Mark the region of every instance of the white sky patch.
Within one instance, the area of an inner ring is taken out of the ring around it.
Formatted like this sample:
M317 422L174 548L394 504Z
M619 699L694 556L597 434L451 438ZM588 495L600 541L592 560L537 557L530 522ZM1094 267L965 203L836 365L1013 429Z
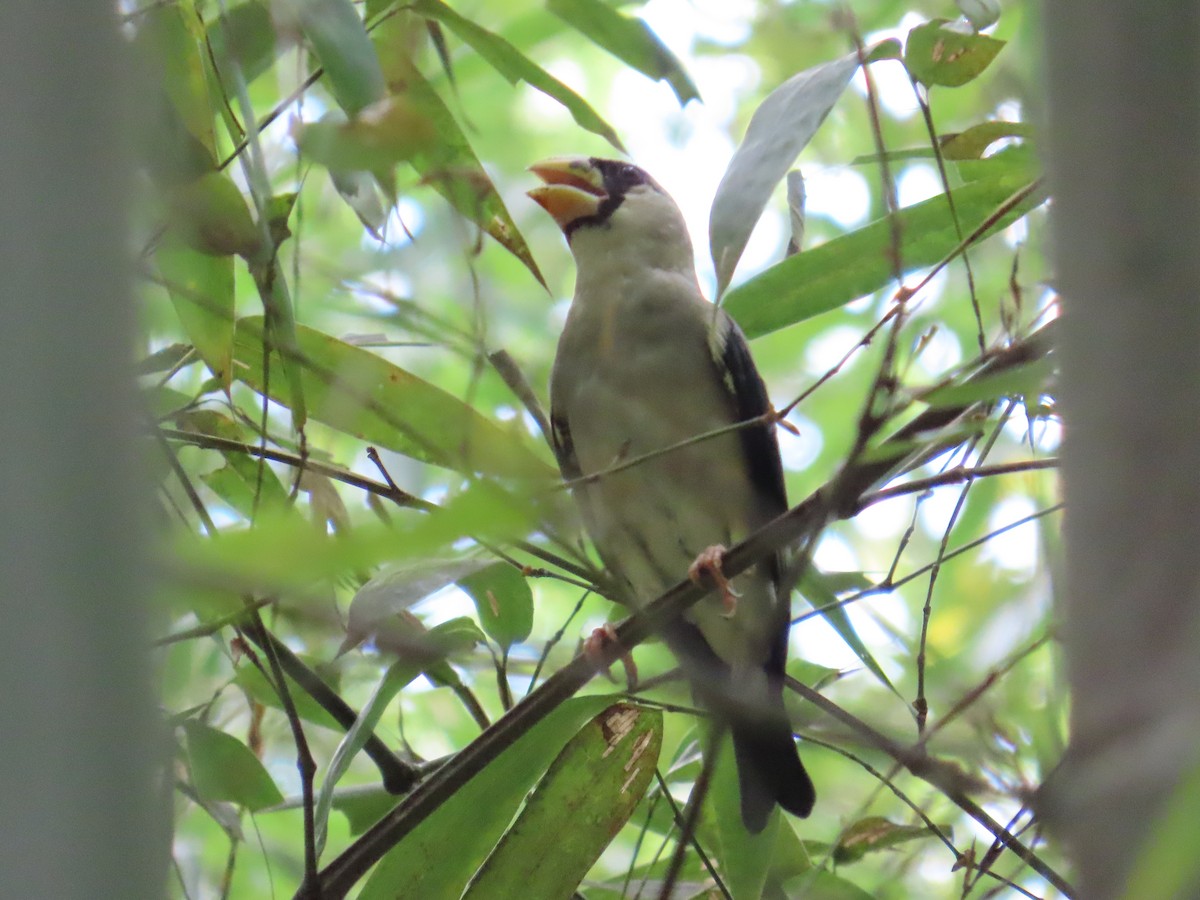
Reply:
M363 276L359 285L349 284L349 290L356 300L375 313L388 314L395 312L395 306L385 298L389 296L405 298L411 296L413 290L411 280L397 269L392 268L374 271ZM370 243L375 244L373 237Z
M788 417L788 422L797 428L800 433L796 435L783 428L776 428L782 461L785 469L798 472L807 469L819 455L823 447L823 438L819 427L809 419L796 412L791 412Z
M517 106L517 115L525 122L540 125L552 125L556 128L568 128L573 120L569 111L558 101L523 82L519 90ZM587 80L583 68L574 60L566 58L559 58L544 64L543 68L560 81L582 96L587 96L586 86Z
M997 105L995 112L995 118L1002 121L1015 122L1023 121L1023 112L1021 103L1015 99L1009 99Z
M923 310L928 311L936 306L945 295L949 276L948 267L943 267L934 275L916 296L915 301L919 301ZM906 274L905 283L910 287L914 287L923 280L928 273L929 269L919 269Z
M947 327L939 327L928 336L915 363L918 370L931 377L940 377L961 363L962 359L962 348L956 335Z
M1003 230L1003 239L1009 247L1015 248L1027 241L1029 231L1027 217L1022 217L1012 223Z
M808 216L820 216L830 219L842 228L848 229L864 223L870 211L870 190L866 178L857 170L846 168L802 167L805 183L805 211Z
M936 169L927 163L917 163L906 166L901 172L896 181L896 188L898 200L901 207L914 205L943 193L942 183Z
M708 218L713 196L735 148L726 130L745 98L760 82L760 70L753 60L744 56L694 56L691 52L701 17L692 4L674 0L651 0L640 13L658 36L681 60L704 100L681 108L670 86L624 68L613 79L606 109L610 111L610 119L629 149L631 158L655 177L680 206L694 244L698 275L703 285L715 283L708 247ZM771 255L782 239L771 234L782 226L768 223L747 250L744 272L752 272L752 265L777 261ZM739 20L749 16L754 8L750 3L724 4L711 0L709 4L722 9L721 23L712 27L726 34Z
M750 35L750 21L759 8L759 4L753 0L694 0L689 4L695 12L695 27L697 36L716 43L729 45L743 43Z
M1042 452L1051 453L1058 451L1061 445L1063 433L1061 423L1055 419L1039 419L1034 421L1032 425L1035 444Z
M549 310L549 321L559 332L565 324L571 303L571 298L567 297L555 301Z
M828 371L840 361L850 349L862 339L862 330L845 324L826 330L809 341L804 350L804 360L806 371L815 375L821 375Z
M943 535L958 502L961 488L956 485L937 489L922 501L917 516L920 527L931 539L940 540ZM938 469L927 467L931 473L940 470L940 458Z
M1030 436L1030 428L1033 436L1032 444L1040 453L1053 453L1059 450L1062 441L1063 433L1061 422L1057 419L1042 417L1030 421L1024 404L1020 404L1006 420L1003 427L1007 436L1014 441L1027 447L1031 445Z
M982 557L1009 571L1032 573L1037 565L1040 546L1037 521L1031 521L989 539L982 549ZM1037 508L1029 497L1015 496L1001 500L991 511L988 521L989 530L1000 528L1036 512Z
M867 507L854 517L853 522L855 529L867 539L882 541L898 538L905 530L912 520L912 512L914 501L913 496L903 495Z
M474 619L476 612L474 602L457 584L451 584L421 600L413 608L413 612L418 615L424 625L429 629L454 618L466 616Z
M755 226L737 267L734 283L742 282L751 275L783 259L784 242L791 231L779 211L773 208L767 208Z
M875 94L881 107L894 117L904 120L920 113L920 108L911 82L902 64L895 60L884 60L870 66L870 72L875 88ZM888 38L894 38L904 43L910 30L926 21L924 17L915 13L907 13L896 28L874 32L866 36L864 43L869 48ZM855 89L862 97L867 95L865 75L860 67L851 81Z
M861 567L853 547L840 535L835 533L826 533L820 539L813 553L813 561L816 566L823 571L858 571Z

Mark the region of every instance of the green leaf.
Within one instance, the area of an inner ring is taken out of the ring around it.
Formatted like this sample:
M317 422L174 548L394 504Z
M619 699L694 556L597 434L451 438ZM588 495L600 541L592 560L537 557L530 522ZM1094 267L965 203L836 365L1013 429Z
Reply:
M858 820L843 830L831 857L838 864L847 864L859 861L869 853L888 849L910 841L934 837L937 833L925 824L909 826L896 824L881 816L872 816ZM945 834L952 835L954 829L949 825L939 825L939 829Z
M699 93L684 69L682 64L660 40L643 20L624 15L599 0L548 0L547 7L551 12L592 41L630 66L655 80L667 80L682 106L692 99L700 99Z
M526 243L489 176L479 161L453 114L421 73L411 66L407 66L398 86L414 109L433 123L438 139L408 160L426 183L439 193L462 215L479 226L524 264L544 288L545 281Z
M869 892L825 869L813 869L784 883L781 888L781 896L792 897L812 897L824 900L879 900L880 895Z
M223 500L246 519L252 519L258 512L267 510L278 512L293 509L288 500L288 492L271 467L264 462L239 451L218 451L225 458L226 466L200 475L201 479ZM175 423L178 429L240 442L245 440L246 428L219 410L206 409L190 409L175 416Z
M478 53L498 72L513 85L523 81L561 103L581 127L602 137L620 151L626 152L614 130L582 97L523 54L510 42L466 18L439 0L418 0L411 8L422 15L435 19L445 25Z
M991 62L1004 46L1006 42L981 34L961 31L943 19L936 19L911 29L906 42L904 61L910 73L917 81L928 86L939 85L954 87L962 86L977 77Z
M292 0L290 7L317 58L321 63L331 92L340 107L351 116L386 96L386 85L376 52L363 23L351 0Z
M613 696L594 695L570 699L523 735L420 824L378 863L359 895L359 900L390 900L397 897L457 897L513 819L513 814L531 787L543 775L564 746L583 724L614 703Z
M254 665L240 665L233 679L255 702L283 712L284 706L278 692L262 672ZM299 716L302 720L333 731L341 732L342 728L336 720L302 688L291 678L287 676L287 683L291 698Z
M196 720L187 720L182 724L185 731L193 786L200 797L209 802L231 802L255 812L283 801L282 795L262 764L246 745L222 731L210 727Z
M168 235L155 249L155 261L183 330L209 369L226 390L232 381L235 304L233 258L205 254Z
M332 807L345 815L349 825L350 834L355 836L364 832L385 814L397 805L398 798L381 787L354 787L335 792Z
M819 65L795 75L771 92L756 109L742 141L729 164L717 189L711 209L709 227L710 249L717 274L717 294L722 294L728 285L751 234L776 186L784 177L800 152L808 143L848 84L859 64L858 53L851 53L837 60Z
M894 277L892 225L884 218L784 260L728 292L723 305L751 339L814 317L886 286ZM961 241L944 194L898 211L899 253L905 271L938 263L955 251ZM1030 184L1027 177L1004 176L972 182L952 191L962 235L966 236L994 216L998 208ZM994 222L983 237L990 236L1045 200L1037 191Z
M184 17L184 7L180 4L163 4L148 8L140 18L137 38L147 54L173 109L188 132L207 154L211 155L215 147L213 115L203 61L200 56L199 46Z
M939 387L917 397L922 401L935 408L954 408L980 402L988 402L1010 396L1039 397L1047 381L1055 373L1057 362L1052 357L1042 357L993 374L971 379L962 383Z
M420 674L420 668L412 663L402 660L391 665L337 748L329 764L316 801L314 813L315 840L318 856L324 848L327 835L328 817L333 806L334 788L348 769L351 762L373 734L375 728L390 702L400 691Z
M505 491L492 482L477 481L436 511L404 518L402 525L361 524L348 534L331 535L292 515L261 515L254 528L223 530L220 541L198 540L191 533L178 535L170 549L184 572L203 573L200 582L242 587L245 591L296 592L310 597L317 582L341 577L398 557L446 554L450 545L467 536L483 540L507 541L526 534L531 525L531 501Z
M506 562L499 562L459 580L458 584L474 601L480 622L485 632L505 650L527 638L531 632L533 617L533 598L528 582L518 569Z
M447 558L418 558L391 565L362 585L351 601L347 615L347 636L340 652L344 652L376 633L382 624L410 609L414 604L460 579L489 565L488 559L477 556L457 557Z
M757 834L750 833L744 826L741 815L741 796L731 739L727 735L722 737L721 746L713 775L711 806L708 819L716 833L722 872L734 900L757 900L762 897L769 866L782 820L778 808L773 812L765 829Z
M242 77L248 85L269 69L278 55L282 42L276 40L276 33L268 5L260 0L250 0L223 11L220 17L210 25L207 31L208 40L212 45L214 59L232 61L240 67Z
M335 173L383 169L414 158L418 153L429 150L439 139L434 123L403 96L386 98L363 109L357 116L348 120L338 111L332 111L319 121L300 126L296 132L296 140L303 152Z
M988 148L995 142L1004 138L1013 137L1028 139L1033 137L1033 127L1027 123L998 121L986 121L971 127L963 132L946 137L941 144L941 150L944 157L949 160L957 160L980 159Z
M235 255L251 257L261 249L262 236L240 191L228 176L219 172L209 172L195 179L177 186L167 194L167 198L171 211L170 226L182 240L194 249L210 255Z
M390 449L423 461L464 472L545 479L555 477L548 464L535 456L525 435L514 429L505 429L446 392L374 354L307 327L296 326L299 359L294 359L312 418L373 445ZM278 376L272 378L269 387L263 384L262 317L239 319L234 344L237 378L259 392L268 391L272 399L287 404L288 393ZM273 352L270 371L278 373L278 354Z
M663 725L660 711L625 703L614 704L584 725L562 750L531 793L517 817L468 884L462 900L487 900L497 897L569 897L632 814L653 778L661 747Z

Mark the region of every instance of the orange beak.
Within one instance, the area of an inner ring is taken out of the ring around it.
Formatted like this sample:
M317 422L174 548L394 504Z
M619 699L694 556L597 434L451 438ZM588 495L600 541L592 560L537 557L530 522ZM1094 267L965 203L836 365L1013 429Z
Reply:
M586 157L554 157L531 165L528 169L543 181L544 185L532 189L526 194L545 209L555 220L559 226L565 230L574 222L584 217L596 215L602 202L607 198L601 174Z

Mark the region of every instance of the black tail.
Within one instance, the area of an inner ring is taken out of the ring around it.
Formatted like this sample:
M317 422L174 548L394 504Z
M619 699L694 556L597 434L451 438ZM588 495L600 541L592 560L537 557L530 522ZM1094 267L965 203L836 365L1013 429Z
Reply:
M761 832L766 825L773 807L777 804L791 814L803 818L811 814L815 801L814 787L800 759L790 728L783 722L769 723L758 722L753 724L734 724L731 728L740 789L742 817L746 828L753 833Z

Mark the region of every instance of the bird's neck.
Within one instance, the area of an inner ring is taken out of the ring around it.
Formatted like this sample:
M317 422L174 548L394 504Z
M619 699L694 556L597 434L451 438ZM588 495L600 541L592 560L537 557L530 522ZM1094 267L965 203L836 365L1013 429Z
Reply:
M682 280L690 285L696 284L695 263L690 240L678 234L647 234L633 240L610 229L598 228L578 232L571 243L577 266L576 293L601 294L627 290L629 285L662 280Z

